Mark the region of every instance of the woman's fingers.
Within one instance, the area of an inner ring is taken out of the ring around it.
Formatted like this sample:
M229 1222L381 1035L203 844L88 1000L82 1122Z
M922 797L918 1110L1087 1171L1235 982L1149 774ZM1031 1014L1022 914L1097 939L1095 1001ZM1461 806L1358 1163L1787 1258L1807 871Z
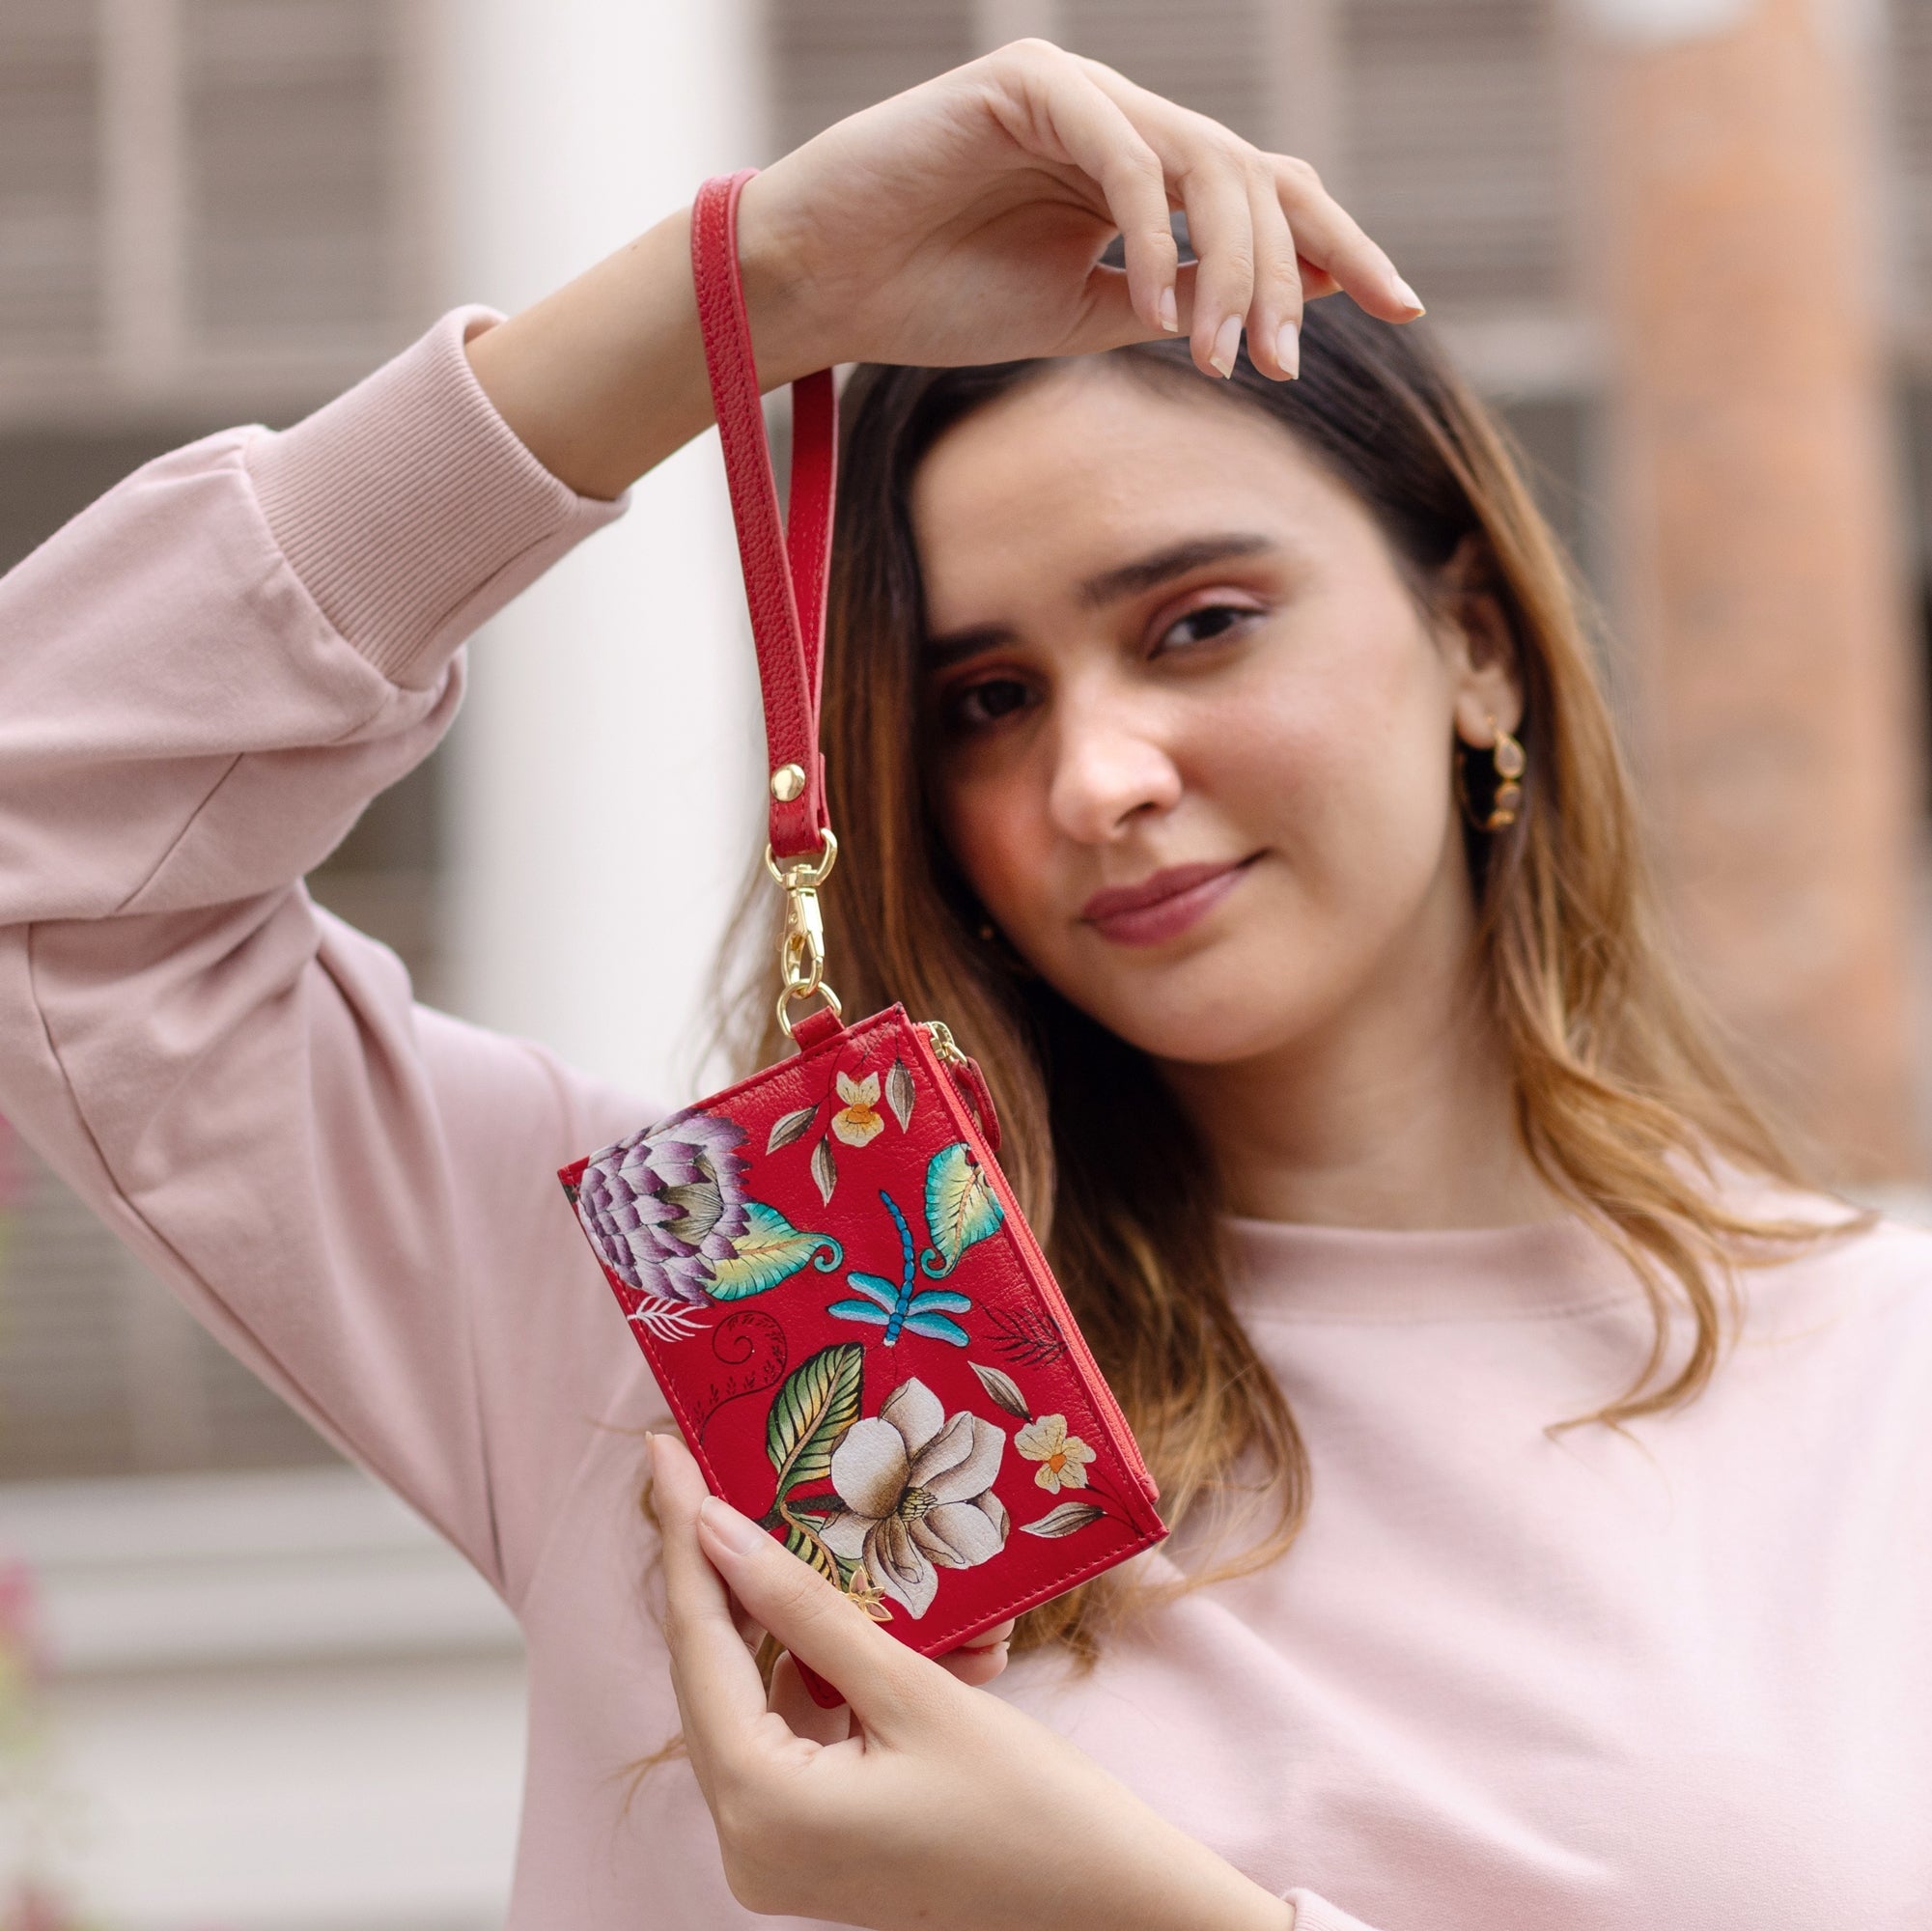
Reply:
M771 1676L769 1695L770 1709L780 1718L793 1734L823 1746L846 1741L854 1729L852 1706L842 1703L829 1709L820 1705L805 1687L794 1659L788 1652L779 1655Z
M1100 88L1078 62L1045 43L1022 42L1007 50L1018 82L1017 98L1027 125L1017 125L1002 115L1007 130L1022 147L1037 154L1062 154L1100 187L1108 212L1122 236L1131 308L1148 329L1178 328L1175 282L1178 254L1169 223L1169 204L1162 160L1120 106Z
M1080 63L1098 89L1113 102L1159 157L1171 201L1184 208L1196 262L1189 324L1194 362L1205 372L1231 374L1245 326L1251 332L1250 351L1262 369L1283 375L1278 353L1283 323L1300 324L1302 294L1289 222L1266 191L1272 173L1260 154L1218 124L1140 88L1110 68L1091 60Z
M968 1643L938 1659L939 1665L957 1679L969 1687L983 1687L1003 1672L1008 1662L1010 1642L1016 1624L1010 1620L975 1637Z
M1423 305L1386 254L1328 193L1315 170L1303 161L1288 156L1266 156L1273 171L1277 196L1296 237L1299 251L1369 312L1390 321L1407 322L1424 313Z
M712 1765L730 1757L768 1710L757 1665L739 1630L725 1585L700 1546L699 1514L708 1494L701 1470L682 1441L656 1433L650 1438L656 1503L660 1526L666 1591L666 1633L673 1682L686 1742L702 1780Z
M1256 264L1255 240L1246 183L1231 155L1215 154L1195 157L1177 175L1197 263L1190 339L1197 368L1226 377L1232 373L1246 318L1254 297Z
M1246 145L1214 122L1138 87L1103 63L1080 58L1078 68L1159 159L1166 201L1184 208L1196 263L1189 325L1194 360L1203 372L1231 373L1246 318L1255 296L1256 239L1246 188Z
M1313 167L1295 157L1263 154L1211 121L1146 91L1104 64L1084 59L1078 64L1159 158L1170 198L1185 209L1197 264L1190 326L1197 366L1226 374L1243 321L1248 327L1251 358L1268 374L1285 375L1299 346L1283 327L1299 328L1305 300L1343 289L1370 312L1390 321L1412 321L1423 307L1386 254L1327 192Z
M1263 373L1283 380L1297 377L1300 369L1299 343L1304 301L1296 241L1274 187L1272 171L1258 155L1247 173L1247 194L1255 239L1256 288L1247 322L1249 356Z
M868 1728L876 1728L898 1703L909 1668L932 1667L880 1630L850 1599L739 1512L717 1498L708 1497L699 1511L698 1535L704 1553L749 1613L798 1660L840 1691Z

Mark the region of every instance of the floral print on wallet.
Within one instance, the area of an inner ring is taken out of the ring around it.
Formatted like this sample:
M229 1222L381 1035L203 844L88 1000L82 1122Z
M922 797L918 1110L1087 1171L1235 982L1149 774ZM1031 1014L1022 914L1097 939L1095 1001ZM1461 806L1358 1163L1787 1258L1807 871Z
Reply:
M1140 1455L1006 1186L985 1129L985 1082L934 1051L934 1036L896 1006L848 1028L825 1024L795 1057L576 1161L559 1174L585 1235L711 1485L914 1648L937 1653L1148 1547L1164 1533Z

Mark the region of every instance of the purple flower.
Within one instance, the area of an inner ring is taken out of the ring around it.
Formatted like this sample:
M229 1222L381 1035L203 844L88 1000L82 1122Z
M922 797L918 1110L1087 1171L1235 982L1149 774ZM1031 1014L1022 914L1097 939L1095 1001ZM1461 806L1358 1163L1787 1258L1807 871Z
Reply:
M735 1254L734 1241L747 1230L743 1183L748 1167L737 1151L746 1134L730 1119L691 1108L605 1148L592 1158L580 1180L576 1210L596 1247L620 1279L646 1296L702 1305L709 1304L710 1264Z

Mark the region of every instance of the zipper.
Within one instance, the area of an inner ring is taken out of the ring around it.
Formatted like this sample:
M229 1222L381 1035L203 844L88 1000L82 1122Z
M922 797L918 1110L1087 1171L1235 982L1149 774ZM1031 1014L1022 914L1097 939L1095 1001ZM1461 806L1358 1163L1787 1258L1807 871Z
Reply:
M917 1028L927 1034L932 1048L937 1057L947 1065L966 1065L968 1058L958 1047L949 1028L944 1022L937 1021L915 1021Z
M1012 1198L1004 1175L985 1142L985 1137L953 1095L952 1108L977 1157L995 1180L1006 1211L1006 1224L1034 1264L1041 1291L1057 1316L1060 1330L1088 1395L1115 1423L1129 1473L1134 1477L1150 1509L1158 1505L1158 1494L1123 1411L1094 1357L1035 1236ZM972 1065L942 1021L912 1021L914 1031L923 1035L937 1070ZM950 1077L936 1081L942 1091L954 1085Z

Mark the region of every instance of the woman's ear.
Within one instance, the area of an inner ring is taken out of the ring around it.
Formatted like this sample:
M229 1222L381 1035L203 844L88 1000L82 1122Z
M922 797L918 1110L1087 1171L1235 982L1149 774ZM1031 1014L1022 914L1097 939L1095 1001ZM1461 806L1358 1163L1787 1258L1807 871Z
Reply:
M1494 725L1514 734L1524 714L1516 644L1501 595L1493 553L1484 535L1473 531L1464 537L1438 577L1438 602L1442 616L1442 643L1453 691L1456 732L1468 743L1486 747L1494 742Z

